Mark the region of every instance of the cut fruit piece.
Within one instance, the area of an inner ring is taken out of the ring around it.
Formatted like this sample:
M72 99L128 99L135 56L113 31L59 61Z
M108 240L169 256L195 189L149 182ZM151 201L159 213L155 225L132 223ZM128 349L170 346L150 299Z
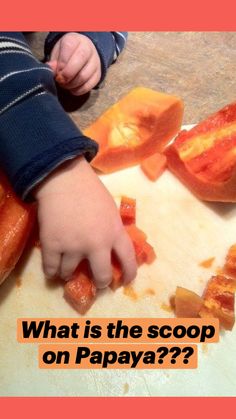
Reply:
M141 168L145 175L152 181L156 181L161 175L164 171L167 165L167 160L165 154L156 153L141 162Z
M149 264L153 263L156 258L156 256L155 252L153 248L149 243L145 241L146 242L140 243L134 242L134 246L138 265L140 265L145 264L143 263Z
M196 126L189 131L183 130L168 148L165 153L167 157L167 164L171 171L199 198L208 201L236 202L236 102L225 107Z
M126 226L126 230L128 233L133 243L135 251L137 263L139 266L143 264L144 263L150 264L156 259L156 255L154 250L152 246L146 241L147 237L145 233L133 224Z
M209 281L203 296L204 304L202 308L199 313L201 317L215 317L219 319L221 327L227 330L232 330L235 322L234 303L234 294L236 290L236 280L229 278L227 278L221 275L217 275L212 277Z
M132 198L130 198L123 196L121 199L120 208L120 212L121 218L124 224L135 224L136 220L136 200Z
M129 224L131 225L126 225L125 228L131 238L133 242L142 242L146 241L147 237L147 235L140 229L134 224Z
M182 287L177 287L176 290L174 303L173 304L175 309L175 313L177 317L188 318L192 318L199 317L199 313L203 305L203 299L198 295L194 292Z
M176 135L181 126L183 114L183 104L180 98L162 93L142 87L137 87L130 92L106 111L92 124L83 133L98 142L99 146L99 152L91 163L93 167L105 173L108 173L138 164L145 158L157 152L161 152L171 138Z
M64 289L64 296L67 301L82 315L86 313L92 305L95 300L96 296L96 288L91 278L91 274L88 262L85 260L80 263L80 264L73 275L71 279L65 284Z

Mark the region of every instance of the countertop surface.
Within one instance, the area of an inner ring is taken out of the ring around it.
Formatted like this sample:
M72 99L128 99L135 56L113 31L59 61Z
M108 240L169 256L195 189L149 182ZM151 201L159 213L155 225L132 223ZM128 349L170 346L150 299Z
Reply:
M180 96L184 100L185 106L184 123L189 124L198 122L213 112L236 99L235 73L236 69L236 32L130 32L126 48L115 64L110 67L106 80L100 89L93 91L89 96L73 100L69 97L64 97L65 109L80 114L80 127L83 129L106 109L131 89L139 85L152 88L160 91ZM38 58L42 58L44 39L47 33L33 33L28 36L34 53Z

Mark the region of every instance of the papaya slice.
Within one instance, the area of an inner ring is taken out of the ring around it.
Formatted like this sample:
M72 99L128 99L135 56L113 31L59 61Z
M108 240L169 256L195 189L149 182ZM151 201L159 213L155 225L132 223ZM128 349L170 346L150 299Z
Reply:
M176 139L166 150L167 162L169 168L198 198L208 201L236 202L236 102L225 107L209 117L189 131L185 130L179 133Z
M156 255L154 250L152 246L146 241L147 237L145 233L133 224L126 226L126 230L128 233L133 243L135 251L137 263L139 266L143 264L144 263L150 264L156 259Z
M236 280L229 278L227 278L221 275L216 275L218 276L214 276L209 280L203 296L204 304L202 308L199 313L201 317L215 317L219 319L221 327L227 330L232 330L235 322L234 304L235 298L236 284Z
M108 173L138 164L144 159L157 152L161 152L172 137L176 135L181 126L183 114L183 104L180 98L155 91L151 89L141 87L137 87L129 92L129 93L103 113L100 117L85 130L84 134L98 142L99 146L99 151L91 163L94 168L99 170L104 173Z

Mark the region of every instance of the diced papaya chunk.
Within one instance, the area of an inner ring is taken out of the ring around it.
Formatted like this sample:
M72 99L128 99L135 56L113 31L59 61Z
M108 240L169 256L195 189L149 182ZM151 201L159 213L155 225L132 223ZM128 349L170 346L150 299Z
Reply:
M199 313L201 317L215 317L219 319L221 327L227 330L232 330L235 321L234 304L234 294L236 290L236 280L229 278L227 278L221 275L217 275L212 277L209 281L203 296L204 304L202 308Z
M173 304L174 305L175 313L177 317L188 318L192 318L199 317L199 313L203 305L203 299L198 295L194 292L182 287L177 286L175 296Z
M67 301L82 315L86 313L92 305L95 300L96 294L96 288L91 278L91 274L87 260L82 261L69 281L67 281L64 287L64 296Z
M132 90L125 96L106 111L93 123L84 131L85 135L92 138L99 143L99 152L91 163L93 167L105 173L108 173L138 164L145 158L157 152L161 152L172 137L177 134L181 126L183 114L183 104L180 98L162 93L157 92L147 88L139 87Z
M121 218L124 224L135 224L136 220L136 200L132 198L130 198L123 196L121 199L120 208L120 212Z
M131 225L126 225L125 228L131 238L133 242L142 242L146 241L147 237L147 235L140 229L134 224L129 224Z
M148 243L146 241L142 242L137 242L137 241L133 243L134 245L136 256L137 263L139 266L145 263L147 264L151 264L156 258L156 255L154 250L152 246Z
M146 235L143 231L138 228L133 224L126 226L126 229L133 243L135 251L137 263L139 266L143 264L144 263L150 264L156 259L156 255L154 250L152 246L146 241L147 236Z
M151 156L145 159L141 162L141 168L145 175L152 181L156 181L161 175L164 171L167 165L167 160L165 154L156 153Z

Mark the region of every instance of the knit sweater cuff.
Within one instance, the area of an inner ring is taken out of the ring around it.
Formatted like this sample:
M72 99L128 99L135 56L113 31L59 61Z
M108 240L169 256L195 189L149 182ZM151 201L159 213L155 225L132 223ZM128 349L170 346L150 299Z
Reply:
M11 183L17 194L24 199L30 199L30 192L36 184L45 178L48 174L65 161L80 155L84 155L89 162L94 157L97 151L98 147L96 142L84 136L71 119L65 112L59 103L56 97L49 93L45 92L31 97L12 107L6 112L1 115L0 122L0 166L2 166L8 176Z

